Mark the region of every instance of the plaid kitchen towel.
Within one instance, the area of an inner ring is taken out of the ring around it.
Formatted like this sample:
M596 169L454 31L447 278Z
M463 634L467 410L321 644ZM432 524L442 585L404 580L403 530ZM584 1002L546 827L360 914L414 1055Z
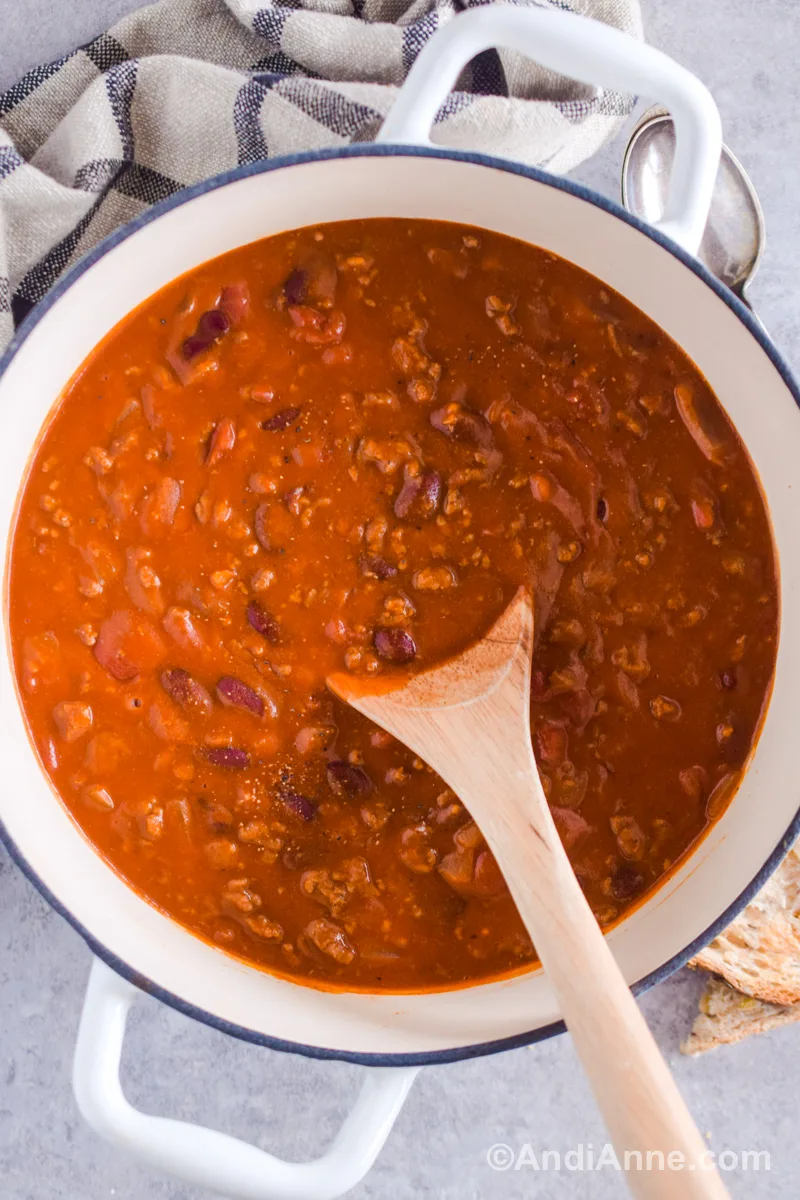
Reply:
M476 0L162 0L127 17L86 46L49 65L32 70L0 98L0 351L23 316L41 299L63 271L104 236L152 204L197 181L240 164L292 152L372 139L417 54L438 28ZM474 59L438 115L433 139L448 145L492 152L563 173L591 155L617 128L632 107L632 98L587 87L548 72L516 53L488 51ZM638 0L516 0L522 3L583 13L642 37Z

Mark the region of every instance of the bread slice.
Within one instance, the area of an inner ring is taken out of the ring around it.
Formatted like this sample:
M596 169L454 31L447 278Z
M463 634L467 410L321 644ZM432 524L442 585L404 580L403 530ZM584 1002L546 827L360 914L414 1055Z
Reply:
M800 1020L800 1004L785 1006L774 1005L741 993L721 979L712 976L708 978L705 990L700 1000L700 1010L689 1036L680 1046L685 1055L695 1056L720 1046L737 1042L752 1035L766 1032L774 1028Z
M690 966L701 967L721 976L736 989L767 1004L784 1007L800 1002L800 855L793 847L780 866L762 889L738 917L702 951L691 960Z

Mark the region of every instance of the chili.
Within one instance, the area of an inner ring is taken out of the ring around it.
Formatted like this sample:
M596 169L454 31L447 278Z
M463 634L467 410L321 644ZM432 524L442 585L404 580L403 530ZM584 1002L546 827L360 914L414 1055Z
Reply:
M536 642L531 706L535 752L557 826L599 922L608 927L659 883L727 806L756 737L775 662L778 614L775 560L764 502L747 454L704 379L673 342L625 299L565 260L495 233L429 221L366 220L284 234L229 253L165 287L114 329L71 381L38 447L21 498L11 561L10 624L22 704L40 760L74 819L106 860L141 894L200 936L262 967L306 981L369 989L420 989L474 982L532 966L534 950L483 837L455 795L413 754L327 693L323 680L335 668L369 675L431 664L479 637L524 581L536 590Z

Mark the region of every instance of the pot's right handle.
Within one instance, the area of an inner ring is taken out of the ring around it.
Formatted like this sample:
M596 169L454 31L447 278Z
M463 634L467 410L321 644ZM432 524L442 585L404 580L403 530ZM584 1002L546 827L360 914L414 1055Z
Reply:
M368 1068L357 1101L330 1146L317 1158L307 1162L287 1162L231 1136L195 1124L144 1114L127 1102L120 1083L119 1067L128 1013L139 991L98 959L94 959L78 1035L73 1070L73 1087L78 1106L87 1123L105 1139L150 1165L196 1187L209 1189L231 1200L333 1200L351 1189L369 1170L382 1147L417 1073L417 1068Z
M431 38L417 58L376 140L383 143L430 144L429 133L439 108L467 63L483 50L500 47L523 52L542 65L582 82L660 100L674 117L676 148L668 201L663 218L656 227L692 254L697 252L706 223L721 150L721 126L718 110L708 90L694 75L660 51L598 21L562 11L491 4L460 14Z

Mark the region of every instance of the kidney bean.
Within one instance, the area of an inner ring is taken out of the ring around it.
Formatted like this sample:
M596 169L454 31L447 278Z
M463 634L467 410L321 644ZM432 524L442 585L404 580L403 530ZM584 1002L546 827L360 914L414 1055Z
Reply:
M301 269L295 269L289 276L284 284L283 291L286 302L291 305L300 305L304 303L306 298L308 287L308 273Z
M501 893L506 890L505 881L493 855L488 850L484 850L476 856L473 872L472 889L475 895L482 896L493 896Z
M163 688L172 699L183 707L188 709L192 708L205 712L210 712L213 707L213 701L208 691L183 668L168 668L161 672L160 681Z
M141 524L145 533L152 536L164 531L165 527L173 526L176 513L181 496L181 486L174 478L164 477L144 499L141 509Z
M542 762L549 766L556 766L563 762L566 756L568 736L565 727L552 722L545 722L538 727L536 734L538 757Z
M302 505L306 490L304 486L300 485L287 492L283 498L287 509L295 516L300 516L303 510Z
M678 771L678 779L685 794L694 800L698 800L705 796L707 791L708 777L707 771L700 764Z
M596 711L596 700L586 688L579 688L575 690L564 694L558 697L558 705L576 733L581 734Z
M706 803L706 814L709 820L716 820L722 813L728 805L734 793L740 777L739 772L733 771L727 773L720 778L712 789Z
M551 806L551 814L564 847L568 850L582 837L591 832L591 827L581 815L573 809L557 806Z
M418 476L406 478L394 503L394 513L398 518L403 519L408 516L415 501L421 490L421 483Z
M212 796L201 794L197 798L198 807L203 810L208 827L213 832L222 834L231 831L235 823L234 815L231 811Z
M278 798L285 807L287 811L305 821L310 821L315 817L317 810L317 805L309 798L301 793L288 790L282 790L277 793Z
M125 588L136 607L155 616L162 616L165 606L159 577L149 564L152 554L150 548L130 547L126 551L126 568L124 578Z
M433 471L423 471L419 475L406 478L394 504L394 513L400 520L410 516L425 519L434 516L441 502L442 486L440 475Z
M327 763L326 772L329 785L337 795L353 797L365 794L372 790L373 784L368 774L362 768L349 763L343 760L335 760Z
M212 433L207 454L205 460L205 465L211 467L217 465L227 453L233 449L236 441L236 427L234 421L229 418L224 418L215 427Z
M249 395L252 400L258 403L272 403L275 397L274 390L265 386L257 386L249 388Z
M471 884L474 865L474 849L460 848L444 856L438 866L438 872L447 883L458 892L464 892Z
M493 439L491 426L483 415L454 400L431 413L430 420L432 427L458 442L470 442L485 448L491 446Z
M375 648L379 656L389 662L396 664L404 664L413 660L417 653L417 646L412 636L406 631L396 627L379 627L375 632L373 640Z
M267 525L267 520L269 509L269 505L265 502L260 505L255 512L254 521L254 527L257 540L263 549L267 551L271 550L271 542Z
M332 305L334 301L338 279L338 272L333 258L328 254L321 251L316 251L308 254L302 259L302 266L308 276L308 283L306 292L307 298L324 307Z
M325 636L338 644L345 644L349 639L350 631L341 618L336 617L329 620L326 624L324 630Z
M224 705L241 709L252 712L260 717L264 715L264 701L253 689L234 676L223 676L218 681L216 687L217 696Z
M152 429L158 428L162 423L160 412L156 403L154 389L149 385L144 385L141 390L141 402L142 410L148 425ZM106 475L113 465L113 461L101 447L93 447L90 452L93 464L93 468L98 475Z
M250 626L272 644L276 644L279 640L279 626L276 618L269 613L256 601L251 601L247 608L247 619Z
M185 339L180 350L184 361L190 361L214 344L225 334L229 331L231 324L230 318L223 310L218 308L203 313L199 320L195 333Z
M122 681L135 679L144 670L152 669L164 658L165 646L156 629L142 614L132 610L118 610L100 625L98 637L93 649L98 662L115 678Z
M337 268L332 256L316 248L302 253L298 264L287 279L283 287L284 303L293 306L307 304L316 304L328 309L334 302L338 278Z
M641 873L628 864L621 864L611 877L611 892L618 901L627 901L640 891L644 884L644 878Z
M361 571L366 576L381 580L386 580L392 578L397 575L397 568L378 555L362 554L358 560Z
M205 747L203 753L208 762L216 766L227 769L244 769L250 766L250 757L247 751L241 748L229 746Z
M222 287L219 302L219 307L229 319L232 325L238 325L247 313L250 305L250 298L248 286L244 281Z
M302 411L301 407L290 407L279 412L261 423L261 428L266 431L271 432L283 431L289 427L296 419L300 417Z

